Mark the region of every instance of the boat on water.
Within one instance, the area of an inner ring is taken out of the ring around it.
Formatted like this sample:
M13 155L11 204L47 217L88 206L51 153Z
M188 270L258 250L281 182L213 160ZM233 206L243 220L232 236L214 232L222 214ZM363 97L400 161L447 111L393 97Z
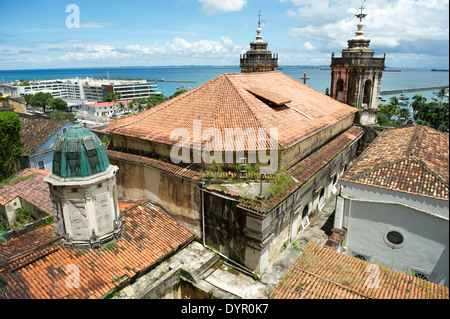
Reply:
M390 69L386 69L386 70L383 71L385 72L401 72L401 70Z
M432 71L445 72L449 72L449 70L446 70L433 68L433 69L430 70Z

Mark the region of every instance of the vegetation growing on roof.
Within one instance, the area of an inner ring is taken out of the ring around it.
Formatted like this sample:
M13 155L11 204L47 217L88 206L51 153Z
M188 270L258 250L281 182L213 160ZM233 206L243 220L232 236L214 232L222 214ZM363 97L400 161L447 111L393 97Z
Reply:
M286 168L283 168L282 172L277 174L272 175L270 179L269 179L273 184L269 191L268 190L270 197L275 197L283 195L286 191L288 189L292 186L293 182L292 178L291 177L288 173Z
M18 182L23 181L36 175L37 174L31 174L29 175L23 176L15 175L2 181L0 184L0 188L4 186L11 185L12 185Z

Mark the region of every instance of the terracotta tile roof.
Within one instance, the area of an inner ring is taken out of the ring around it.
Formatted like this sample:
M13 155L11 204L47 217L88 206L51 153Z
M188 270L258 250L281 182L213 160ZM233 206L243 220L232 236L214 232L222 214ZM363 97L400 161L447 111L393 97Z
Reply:
M304 185L337 156L351 144L361 137L364 131L356 127L352 127L319 149L291 168L287 173L299 182L294 182L292 186L285 191L283 195L279 196L275 196L259 202L243 199L239 205L239 206L262 213L268 213L276 207L296 190ZM206 185L206 189L217 192L221 192L234 197L242 198L242 194L234 192L214 184Z
M350 169L342 176L341 180L353 182L405 192L443 199L449 199L449 135L427 127L418 125L401 128L386 130L378 137L371 144L352 165Z
M133 101L131 99L129 100L125 100L114 102L109 102L93 103L88 105L95 108L104 107L105 107L117 105L120 103L123 103L125 105L129 104Z
M0 205L5 205L16 197L20 197L48 214L52 214L52 202L50 197L48 184L42 179L52 172L47 170L31 169L29 168L22 171L18 174L18 178L16 182L12 184L4 186L0 188Z
M54 225L46 226L11 240L0 246L0 278L8 283L1 289L5 292L0 294L0 298L49 299L80 299L101 298L111 292L117 285L117 279L127 277L132 278L169 254L194 238L194 234L171 217L159 207L147 201L142 204L135 206L129 202L121 204L132 206L127 210L122 212L125 222L125 232L119 241L98 251L89 250L85 251L67 249L61 245L59 240L54 240L52 236ZM70 275L76 274L73 270L74 264L79 270L79 288L67 288L66 281ZM25 248L21 254L19 247L23 244Z
M327 247L321 247L314 243L310 243L298 259L272 291L269 298L274 299L449 299L449 288L433 283L380 266L377 272L367 266L371 263L339 253ZM378 288L375 287L376 281L372 280L379 274Z
M193 166L188 169L188 165L179 164L175 164L170 162L165 162L154 158L126 153L114 150L108 150L107 152L109 159L136 163L140 165L152 167L173 174L177 176L186 178L194 180L200 180L200 169Z
M214 145L216 150L236 150L236 146L228 143L225 138L227 129L253 129L264 128L268 133L271 128L278 128L278 145L266 145L266 149L281 147L285 148L323 129L355 114L357 110L307 86L296 80L278 71L271 72L223 74L189 91L137 115L114 120L105 128L106 132L172 145L178 142L170 139L171 132L177 129L185 129L191 136L190 147L194 144L193 122L197 120L201 121L202 133L208 128L215 128L220 130L222 136L221 145ZM281 107L271 107L248 90L256 90L261 94L277 102L290 102ZM257 140L251 137L244 140L244 150L257 150ZM209 140L202 140L202 149L206 144L211 145Z
M35 118L26 116L24 117L21 116L20 119L22 124L21 141L23 144L23 151L26 156L31 154L68 122L69 121L59 121L54 119L48 118Z
M119 200L119 210L122 211L120 212L125 211L135 206L146 204L147 200Z

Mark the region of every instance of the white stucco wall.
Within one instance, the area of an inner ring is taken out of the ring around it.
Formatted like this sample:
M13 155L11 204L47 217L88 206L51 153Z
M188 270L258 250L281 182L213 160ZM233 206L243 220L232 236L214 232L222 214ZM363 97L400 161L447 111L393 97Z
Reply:
M345 182L341 182L341 197L345 203L337 205L336 220L343 221L342 226L347 229L346 244L346 253L350 255L360 254L369 257L369 261L385 265L392 269L407 273L413 270L426 274L430 274L430 280L439 284L448 285L449 267L449 254L448 250L449 242L448 201L409 194ZM386 242L385 236L390 230L396 230L405 236L404 246L394 248Z

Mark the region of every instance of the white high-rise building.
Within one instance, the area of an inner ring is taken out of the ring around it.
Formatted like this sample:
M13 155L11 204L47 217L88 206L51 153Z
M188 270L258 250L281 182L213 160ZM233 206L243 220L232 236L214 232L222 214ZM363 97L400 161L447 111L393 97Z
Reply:
M145 80L120 80L106 79L98 80L90 78L84 78L82 79L76 78L74 79L62 79L37 81L25 86L17 85L17 83L4 83L0 84L0 92L15 98L21 97L27 94L33 95L39 92L49 93L55 98L75 100L84 100L101 102L106 99L108 93L117 92L121 93L121 99L141 99L150 97L151 94L157 94L157 83L149 82Z

